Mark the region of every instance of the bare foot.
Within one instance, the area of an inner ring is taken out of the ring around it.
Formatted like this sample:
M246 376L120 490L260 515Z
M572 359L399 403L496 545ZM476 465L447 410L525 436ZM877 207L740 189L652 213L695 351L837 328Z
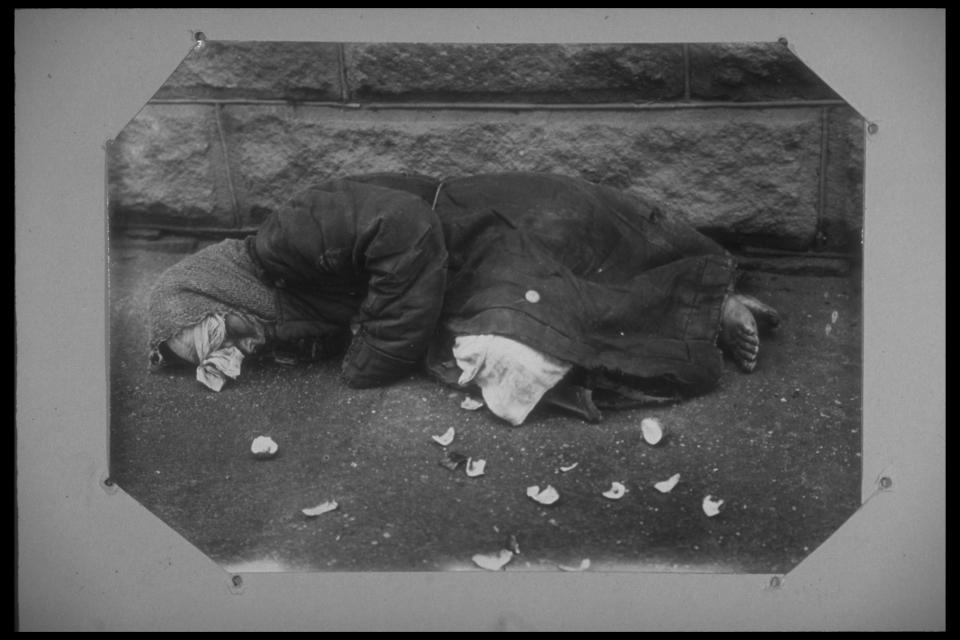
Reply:
M750 311L761 330L773 329L779 325L780 321L780 315L775 309L755 298L751 296L743 294L732 294L731 297L742 304Z
M755 369L759 352L759 342L757 322L749 307L741 301L738 293L727 296L722 309L721 328L718 342L722 349L728 353L744 372L751 372Z

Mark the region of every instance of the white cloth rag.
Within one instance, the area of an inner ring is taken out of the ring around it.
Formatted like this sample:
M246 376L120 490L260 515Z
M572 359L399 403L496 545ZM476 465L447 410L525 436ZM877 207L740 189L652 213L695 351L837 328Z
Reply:
M241 365L244 355L236 346L226 348L213 351L202 362L197 369L197 380L214 391L220 391L225 383L226 378L234 379L238 378L241 372Z
M168 341L168 346L180 357L188 361L198 364L196 371L196 379L209 388L218 392L222 389L227 378L236 379L240 374L244 354L235 346L220 348L226 337L226 328L225 317L221 314L211 314L199 323L181 330L178 334Z
M570 364L563 362L509 338L495 335L467 335L457 337L453 349L453 354L462 373L458 381L462 386L472 382L480 388L486 404L494 414L515 426L521 425L546 392L557 384L571 368Z

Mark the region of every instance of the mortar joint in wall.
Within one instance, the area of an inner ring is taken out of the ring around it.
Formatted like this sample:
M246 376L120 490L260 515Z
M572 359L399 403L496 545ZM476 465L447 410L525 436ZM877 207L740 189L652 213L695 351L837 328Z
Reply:
M338 54L338 60L340 87L340 100L344 103L348 102L350 95L350 93L347 82L346 61L345 43L339 43L337 48Z
M824 106L820 108L820 125L821 125L818 190L817 199L817 216L815 228L814 247L821 250L827 243L828 239L824 231L824 222L826 215L825 209L826 205L827 177L829 142L829 107Z
M232 177L231 163L228 145L222 123L222 114L223 104L219 104L214 107L215 118L221 150L224 160L224 169L233 207L233 215L234 227L239 228L241 225L241 219L239 202Z

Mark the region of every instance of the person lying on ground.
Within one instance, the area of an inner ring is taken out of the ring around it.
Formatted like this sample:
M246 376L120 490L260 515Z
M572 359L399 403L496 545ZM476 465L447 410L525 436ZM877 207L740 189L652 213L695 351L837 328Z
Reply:
M198 251L162 274L150 295L150 357L155 364L180 362L198 366L198 378L213 389L239 374L241 359L256 353L295 354L300 361L343 355L342 376L349 386L363 387L386 385L423 367L444 382L464 389L479 388L493 413L518 425L541 400L569 408L589 419L600 420L600 408L673 401L713 389L722 373L724 352L746 373L758 365L760 330L775 327L780 318L773 308L733 290L737 274L733 258L711 239L631 194L571 177L534 173L501 173L439 181L425 176L378 174L325 181L304 191L267 219L253 237L225 241Z
M243 239L229 239L205 248L163 272L149 295L150 355L154 363L184 361L199 366L198 375L221 386L224 378L233 376L243 358L274 345L297 353L300 359L334 355L347 346L342 366L343 379L354 388L384 385L412 371L423 357L440 315L446 279L446 252L440 222L423 199L411 193L347 180L332 180L303 191L263 223L256 234Z

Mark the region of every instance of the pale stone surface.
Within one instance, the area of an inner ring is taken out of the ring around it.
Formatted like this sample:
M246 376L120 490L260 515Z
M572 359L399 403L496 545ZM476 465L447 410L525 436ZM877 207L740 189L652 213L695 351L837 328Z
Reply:
M244 221L255 222L312 181L351 174L382 171L404 171L441 177L503 171L548 171L577 176L625 189L657 201L665 212L683 216L697 227L753 236L791 247L809 247L816 231L819 182L820 109L810 108L747 111L720 109L659 112L557 112L363 111L323 107L225 106L223 116L233 173Z
M154 98L163 99L179 98L210 99L253 98L284 100L341 100L339 45L335 43L291 42L229 42L207 41L201 48L193 48L156 94Z
M772 110L755 108L622 111L603 110L601 103L677 101L684 98L684 46L668 44L450 44L262 42L208 42L189 54L156 95L158 99L288 101L283 104L148 104L109 148L109 188L111 216L122 224L253 228L301 187L323 178L375 171L402 171L443 176L514 170L554 171L626 189L651 199L719 239L800 249L848 250L857 246L863 219L863 123L849 107L827 107L827 161L820 206L821 108L803 106L803 100L838 97L783 44L769 43L687 45L692 100L797 100L797 108ZM438 102L598 103L596 111L509 111L325 107L301 101ZM225 135L226 157L217 124L217 112Z
M202 105L149 105L140 111L108 147L108 179L111 219L127 224L142 223L165 224L177 226L229 226L233 224L233 207L227 181L225 164L217 133L214 107Z
M774 43L689 44L690 78L690 97L695 100L724 100L739 101L812 99L838 99L837 94L783 44Z
M449 100L543 102L618 102L681 99L684 91L683 54L681 45L595 44L442 44L377 43L373 44L350 44L345 47L346 74L351 100Z
M827 165L824 198L824 209L821 221L818 247L822 249L846 251L859 247L861 240L861 232L864 222L864 165L865 121L856 111L848 107L830 107L828 111L828 128Z

